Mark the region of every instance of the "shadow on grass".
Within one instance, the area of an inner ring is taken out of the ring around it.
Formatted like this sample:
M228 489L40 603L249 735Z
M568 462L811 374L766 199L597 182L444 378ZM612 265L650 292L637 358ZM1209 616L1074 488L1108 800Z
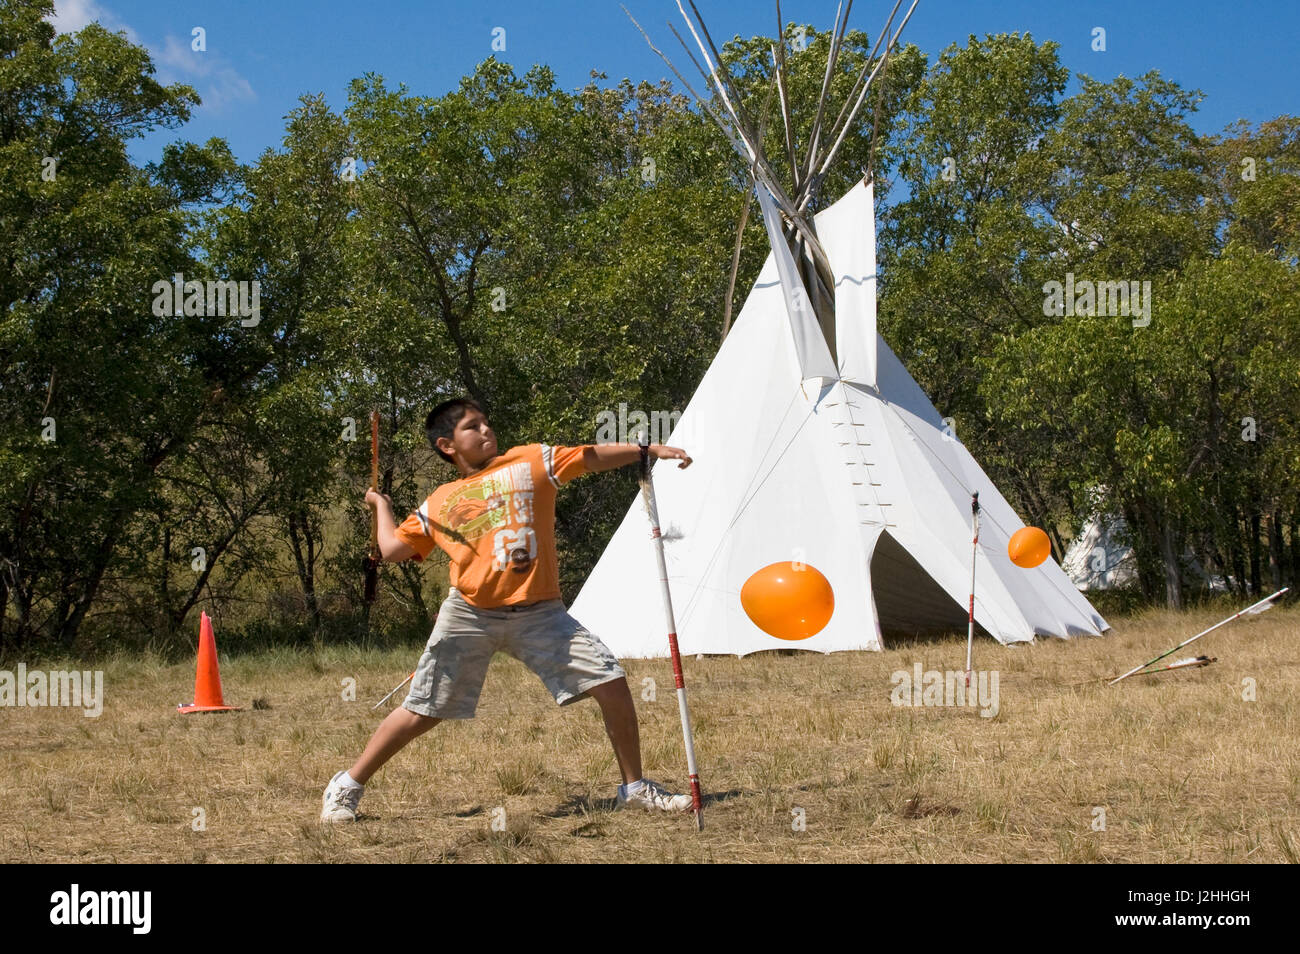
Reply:
M560 819L560 818L584 816L600 813L609 813L617 810L617 798L593 799L580 795L573 795L550 812L540 813L541 817ZM725 792L703 793L702 798L703 807L705 808L728 801L749 793L734 789Z

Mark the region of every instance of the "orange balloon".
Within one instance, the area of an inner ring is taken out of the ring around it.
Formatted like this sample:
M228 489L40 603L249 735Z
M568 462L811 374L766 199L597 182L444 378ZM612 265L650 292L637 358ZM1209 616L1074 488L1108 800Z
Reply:
M1015 532L1009 541L1008 554L1013 563L1023 568L1034 568L1043 563L1050 555L1050 542L1048 536L1041 528L1026 526Z
M772 564L757 571L743 584L740 595L741 604L751 621L769 635L786 640L801 640L811 637L823 629L831 618L834 607L834 595L829 582L823 574L806 563L797 564L787 561Z

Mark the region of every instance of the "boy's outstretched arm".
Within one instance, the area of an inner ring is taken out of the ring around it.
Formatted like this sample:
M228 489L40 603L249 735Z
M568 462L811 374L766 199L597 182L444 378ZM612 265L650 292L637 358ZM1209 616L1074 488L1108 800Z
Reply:
M365 498L366 503L377 511L379 547L385 562L399 562L415 555L414 549L395 536L396 525L392 513L392 505L390 497L368 488Z
M601 444L590 446L584 449L584 464L588 472L602 472L638 462L640 458L640 447L635 444ZM682 461L679 465L679 469L690 465L692 459L683 449L653 444L649 446L649 456L653 459L677 459Z

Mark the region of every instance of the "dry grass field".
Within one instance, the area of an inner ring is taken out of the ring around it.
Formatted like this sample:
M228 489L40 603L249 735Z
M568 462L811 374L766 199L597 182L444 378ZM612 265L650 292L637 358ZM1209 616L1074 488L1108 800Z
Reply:
M358 824L323 828L317 821L322 789L332 773L350 764L383 714L369 708L413 666L420 648L385 653L331 648L221 658L226 702L249 707L234 714L180 716L172 709L192 696L193 667L127 657L105 662L104 713L88 719L78 709L0 709L0 862L789 862L1297 862L1300 845L1300 607L1287 607L1228 626L1188 648L1220 658L1207 668L1132 679L1110 689L1103 682L1228 614L1217 609L1116 618L1107 637L1003 649L987 639L977 644L976 666L999 673L999 712L987 719L975 708L893 706L890 699L894 671L961 669L965 637L914 643L882 653L782 654L685 660L706 803L705 830L697 834L689 818L612 811L618 772L594 702L558 709L533 675L506 656L494 660L475 721L442 724L401 753L369 785ZM638 703L647 775L682 790L686 766L668 662L632 660L626 664ZM658 682L655 701L639 699L646 676ZM356 679L356 701L344 701L343 680Z

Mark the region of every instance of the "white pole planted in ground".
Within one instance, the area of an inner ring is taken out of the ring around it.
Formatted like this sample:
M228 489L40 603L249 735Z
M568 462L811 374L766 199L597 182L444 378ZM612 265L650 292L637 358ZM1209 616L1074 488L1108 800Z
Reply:
M969 689L971 679L973 642L976 562L978 552L979 530L979 514L978 491L972 493L972 509L973 531L971 577L968 618L968 642L965 677L966 685Z
M1264 612L1273 607L1273 601L1288 591L1290 587L1286 587L1229 617L1225 619L1179 644L1166 652L1118 677L1107 684L1113 685L1168 656L1185 646L1220 627L1225 625L1245 615L1252 615Z
M677 639L662 538L650 471L647 436L641 434L639 481L650 524L660 578L676 692L686 751L693 809L697 830L702 830L702 798L693 744L693 736L687 703L682 666Z

